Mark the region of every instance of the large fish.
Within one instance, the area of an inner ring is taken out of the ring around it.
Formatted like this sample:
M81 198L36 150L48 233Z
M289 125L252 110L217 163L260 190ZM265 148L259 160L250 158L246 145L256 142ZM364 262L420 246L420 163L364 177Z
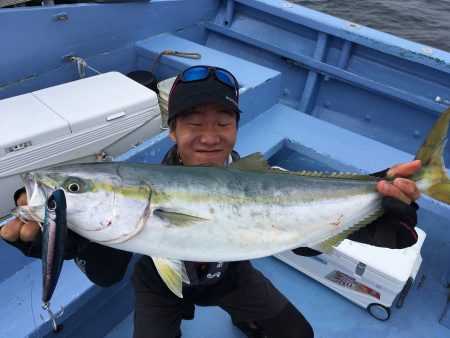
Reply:
M355 174L333 174L302 172L287 172L270 168L260 155L252 155L224 167L195 166L171 166L128 163L100 163L74 164L23 174L22 178L26 187L31 212L37 220L42 217L42 205L50 192L58 188L64 190L67 202L67 215L68 227L80 235L95 242L123 250L164 258L154 259L160 274L172 291L181 296L181 279L187 282L183 264L178 260L203 261L234 261L261 257L302 246L312 247L324 251L329 250L353 232L381 215L381 198L376 189L378 178ZM446 109L438 120L416 156L423 162L423 167L413 178L422 192L450 205L450 182L442 159L450 116L450 109Z

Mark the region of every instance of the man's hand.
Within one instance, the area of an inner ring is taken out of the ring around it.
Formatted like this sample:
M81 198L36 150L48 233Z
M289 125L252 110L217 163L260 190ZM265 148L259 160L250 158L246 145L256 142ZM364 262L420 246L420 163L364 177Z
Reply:
M40 227L38 223L34 221L23 221L18 218L16 218L11 221L5 224L0 230L0 237L10 242L16 242L20 240L24 242L33 242L40 229ZM25 188L20 188L14 195L14 199L17 206L24 206L28 204L27 196Z
M391 184L383 180L378 183L377 188L381 195L386 196L390 196L399 200L408 205L413 201L417 200L420 196L420 192L417 187L414 181L404 178L413 174L421 168L422 164L420 160L415 160L410 162L397 164L389 169L386 176L390 178L396 177Z
M30 242L34 240L40 228L37 222L33 221L24 222L18 218L16 218L11 221L5 224L0 230L0 236L4 239L11 242L15 242L19 240L26 242Z

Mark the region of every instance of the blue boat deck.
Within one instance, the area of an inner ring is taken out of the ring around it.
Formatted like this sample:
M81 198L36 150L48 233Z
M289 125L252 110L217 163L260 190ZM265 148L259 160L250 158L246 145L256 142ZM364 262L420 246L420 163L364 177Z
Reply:
M316 337L325 337L348 338L359 337L414 338L430 337L430 331L433 337L440 338L448 337L448 330L445 326L438 327L426 323L435 323L439 320L446 305L446 288L440 276L439 267L423 266L419 272L418 277L424 275L428 277L419 289L419 280L415 281L402 309L392 308L392 316L387 322L379 321L370 316L366 310L354 304L312 279L291 267L272 257L252 261L253 265L267 276L277 288L283 292L311 323L314 329ZM216 307L196 307L195 319L191 321L183 321L181 327L184 338L207 338L211 337L220 338L245 338L244 334L232 325L230 318L226 312ZM133 314L130 314L104 337L109 338L132 338ZM432 250L430 240L424 250ZM414 332L406 328L408 327L414 327ZM419 319L422 325L416 325ZM441 225L445 226L446 222L442 221Z
M125 74L136 69L149 70L159 53L166 49L202 53L201 61L163 55L152 70L159 80L172 77L185 67L196 64L212 64L230 69L241 84L240 106L242 113L236 149L243 156L259 151L276 164L292 170L331 168L335 170L368 173L381 170L395 163L411 160L427 132L445 106L438 98L450 98L450 54L437 50L431 55L422 54L423 46L363 27L354 27L347 22L278 0L198 1L192 15L186 16L186 2L161 0L147 3L119 4L88 4L34 9L28 12L17 9L0 13L0 26L29 21L40 25L41 31L29 36L6 30L0 30L7 53L0 63L0 99L77 79L76 65L65 62L63 56L73 53L84 57L90 66L103 72L116 70ZM450 232L449 228L450 208L434 202L425 196L420 199L419 226L428 234L422 249L423 262L402 308L392 307L392 317L384 323L375 319L365 310L272 256L256 260L252 263L267 276L301 311L312 324L317 337L449 337ZM133 269L131 263L125 280L109 288L101 288L90 283L72 262L66 262L52 301L52 309L63 305L66 311L59 321L65 326L59 337L93 337L124 338L132 336L133 293L128 278ZM40 311L40 261L23 258L12 248L0 242L0 296L3 305L0 309L0 336L11 337L40 336L53 337L50 323L43 324L39 317ZM195 320L182 322L183 337L245 337L232 324L227 314L218 308L197 307ZM166 131L118 157L117 161L159 163L171 144ZM62 8L70 18L84 18L83 28L76 19L64 22L64 32L54 40L44 34L55 30L60 23L47 19L61 13ZM34 46L34 55L24 55L17 41ZM450 148L446 147L446 165L450 165ZM112 25L98 24L99 15ZM78 41L78 33L86 38Z

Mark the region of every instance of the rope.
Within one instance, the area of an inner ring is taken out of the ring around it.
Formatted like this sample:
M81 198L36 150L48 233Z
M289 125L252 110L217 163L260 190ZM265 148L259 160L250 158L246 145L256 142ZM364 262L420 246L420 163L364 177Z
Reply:
M74 56L70 56L67 60L71 62L76 61L77 63L78 72L80 79L81 79L85 77L85 68L87 68L93 71L98 74L100 74L102 73L93 68L89 66L85 60L79 57Z
M153 71L154 67L161 57L163 55L170 55L192 59L199 59L201 58L201 54L200 53L190 52L182 52L170 50L165 50L158 54L158 55L155 59L150 68L150 70L153 74Z

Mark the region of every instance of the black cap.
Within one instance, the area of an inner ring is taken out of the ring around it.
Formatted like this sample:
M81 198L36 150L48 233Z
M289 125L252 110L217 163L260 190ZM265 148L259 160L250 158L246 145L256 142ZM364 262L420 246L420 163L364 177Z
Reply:
M168 121L178 116L188 109L199 104L210 103L216 103L224 106L235 112L237 121L239 121L240 116L240 112L238 108L238 95L235 89L217 80L212 76L200 81L186 82L175 80L175 81L168 99Z

